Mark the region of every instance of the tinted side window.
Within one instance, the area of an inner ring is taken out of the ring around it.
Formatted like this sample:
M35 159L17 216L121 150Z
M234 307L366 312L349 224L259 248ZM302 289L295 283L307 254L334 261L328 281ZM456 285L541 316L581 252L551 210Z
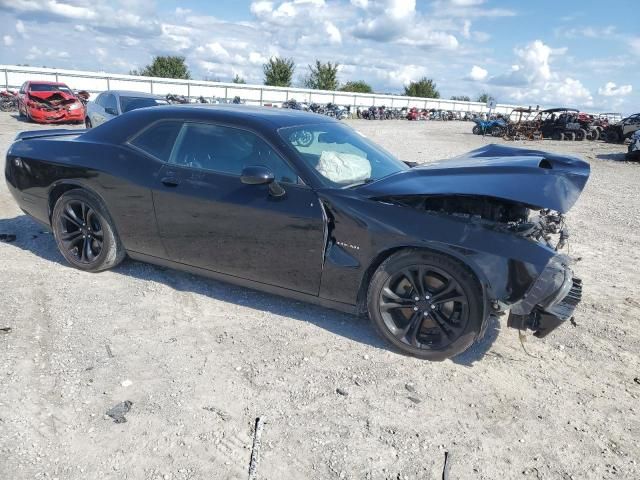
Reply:
M262 165L268 167L274 174L275 179L280 182L297 183L297 175L288 165L268 144L255 134L237 128L206 124L186 123L180 134L170 162L178 165L209 170L217 172L239 176L244 167L251 165Z
M101 102L106 111L108 109L112 109L113 112L117 112L117 106L115 96L112 94L106 94Z
M98 105L103 106L103 99L105 94L103 93L102 93L98 95L94 102L95 103Z
M182 122L172 121L166 121L155 124L143 131L129 142L133 145L147 153L163 161L169 161L174 143L182 126Z

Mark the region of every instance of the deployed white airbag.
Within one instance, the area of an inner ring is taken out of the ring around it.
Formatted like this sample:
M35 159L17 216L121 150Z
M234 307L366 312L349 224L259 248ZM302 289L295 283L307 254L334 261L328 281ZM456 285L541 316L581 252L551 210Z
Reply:
M326 178L334 182L342 184L348 184L366 180L371 177L371 165L367 159L357 155L332 151L323 151L316 167L317 171Z

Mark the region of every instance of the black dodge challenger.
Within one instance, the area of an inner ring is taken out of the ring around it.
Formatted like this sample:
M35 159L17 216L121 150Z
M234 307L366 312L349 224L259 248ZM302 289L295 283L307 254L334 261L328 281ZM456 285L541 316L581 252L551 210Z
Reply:
M569 238L563 215L574 205L589 177L589 165L578 159L544 152L489 145L461 157L420 166L402 162L349 127L323 116L298 111L239 106L168 106L132 111L91 130L50 130L20 133L7 153L5 178L22 211L51 228L60 252L75 268L95 272L116 266L126 257L196 273L353 313L368 314L377 332L403 353L437 361L461 353L481 337L491 316L509 310L508 325L542 337L571 317L581 297L581 281L573 275L568 257L559 253Z

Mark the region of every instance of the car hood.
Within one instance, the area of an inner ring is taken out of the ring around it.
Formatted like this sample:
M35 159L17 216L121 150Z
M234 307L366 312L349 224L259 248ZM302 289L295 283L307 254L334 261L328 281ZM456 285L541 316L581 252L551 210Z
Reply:
M433 195L469 195L493 197L518 202L537 209L548 208L564 214L575 204L589 177L590 167L588 163L578 158L535 150L515 148L501 145L488 145L458 157L418 166L386 177L374 182L358 187L358 192L371 198L382 198L390 196Z
M78 99L75 95L62 91L29 91L29 97L42 101L53 104L62 102L66 103L70 101L75 101Z

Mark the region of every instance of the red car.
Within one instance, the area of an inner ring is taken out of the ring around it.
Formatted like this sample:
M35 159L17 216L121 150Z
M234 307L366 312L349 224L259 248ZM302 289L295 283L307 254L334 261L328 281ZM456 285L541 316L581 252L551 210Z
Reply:
M66 84L54 82L36 81L27 81L22 86L18 94L18 109L20 116L39 123L61 123L84 122L85 114L85 106Z

